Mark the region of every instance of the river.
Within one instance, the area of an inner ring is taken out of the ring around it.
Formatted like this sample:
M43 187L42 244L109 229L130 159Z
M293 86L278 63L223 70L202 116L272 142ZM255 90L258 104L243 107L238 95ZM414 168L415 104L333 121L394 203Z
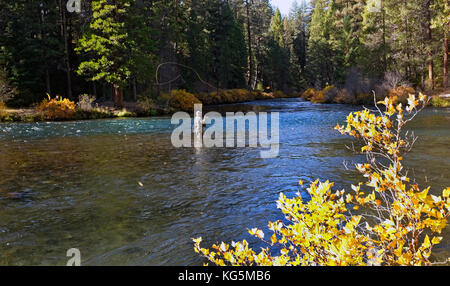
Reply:
M230 111L257 111L280 112L280 155L273 159L261 159L259 148L215 148L198 150L187 148L175 149L169 140L173 129L169 118L151 118L21 124L0 124L0 265L66 265L66 250L77 247L81 252L82 265L201 265L203 261L194 253L191 238L203 236L205 247L216 242L246 239L256 248L263 246L246 231L254 227L265 229L268 221L281 219L281 213L275 206L280 192L293 197L297 191L299 178L307 183L317 178L334 181L337 188L348 188L362 178L351 166L363 158L353 155L345 146L351 144L351 138L343 136L333 129L337 122L342 123L349 112L355 111L358 107L342 105L317 105L297 99L281 99L215 107L209 110ZM422 186L431 186L434 193L439 193L450 184L448 177L450 166L450 109L430 109L425 110L409 127L419 138L414 149L405 162L411 176ZM435 250L439 258L450 256L449 228L446 228L442 242Z

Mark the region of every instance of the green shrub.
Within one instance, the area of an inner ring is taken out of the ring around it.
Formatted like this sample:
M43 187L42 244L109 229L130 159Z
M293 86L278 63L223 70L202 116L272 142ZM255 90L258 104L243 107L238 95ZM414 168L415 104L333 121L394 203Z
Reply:
M122 109L124 110L114 112L114 116L119 117L136 117L136 113L131 112L125 109Z
M98 108L94 108L90 110L85 110L77 109L74 116L77 120L81 120L98 119L111 118L115 116L109 111L105 109Z
M34 113L32 114L23 116L23 117L18 116L17 121L28 122L32 123L37 122L39 122L43 120L42 115L39 113Z
M450 107L450 99L446 98L442 98L438 96L432 98L430 104L435 107Z
M21 120L20 116L17 114L6 111L7 108L5 103L4 102L0 102L0 122L16 122Z
M264 87L262 83L260 82L258 82L255 90L258 91L263 92L264 91Z

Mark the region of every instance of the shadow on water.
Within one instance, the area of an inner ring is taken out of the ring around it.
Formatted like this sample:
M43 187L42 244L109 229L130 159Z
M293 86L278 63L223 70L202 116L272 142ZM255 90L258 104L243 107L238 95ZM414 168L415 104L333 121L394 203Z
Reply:
M173 129L168 118L109 120L57 123L21 124L0 124L0 265L63 265L67 262L66 251L70 248L80 248L83 265L200 265L202 260L194 253L191 238L202 236L207 244L223 241L247 239L257 247L263 246L247 234L247 228L256 227L265 228L267 221L281 218L275 202L281 191L292 197L298 190L297 183L300 178L307 182L317 178L335 181L338 188L347 187L361 178L350 166L361 159L344 148L352 141L333 130L336 123L341 122L354 107L335 105L316 105L295 99L255 102L236 105L208 107L205 112L212 110L221 112L280 111L280 156L274 159L260 159L260 149L243 148L179 149L172 147L170 136ZM447 176L450 165L448 157L450 133L449 128L450 114L447 109L428 109L410 126L420 138L406 163L418 183L429 186L437 193L449 184ZM438 255L449 256L448 233L447 229ZM345 162L351 170L344 168Z

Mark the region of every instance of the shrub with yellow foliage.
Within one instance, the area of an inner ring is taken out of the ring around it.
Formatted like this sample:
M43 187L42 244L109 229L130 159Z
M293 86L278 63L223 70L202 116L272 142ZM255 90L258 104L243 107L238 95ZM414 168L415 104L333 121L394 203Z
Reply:
M6 104L2 101L0 101L0 115L6 108Z
M225 99L224 98L223 93L215 91L209 93L203 92L196 94L196 96L203 104L208 105L213 105L220 104L224 103Z
M305 100L310 101L313 96L315 96L316 92L317 91L313 88L310 88L308 89L304 92L303 93L301 97Z
M3 121L4 119L7 115L6 108L6 104L2 101L0 101L0 121Z
M254 91L250 91L245 89L231 89L229 90L221 90L208 93L199 93L195 95L203 104L208 105L228 104L233 103L237 103L248 102L256 100L261 100L279 98L284 98L289 97L281 91L269 92Z
M232 90L227 90L219 91L218 95L220 95L222 99L220 103L235 103L252 101L256 99L255 95L256 94L252 92L245 89L230 89Z
M357 138L363 145L360 151L367 156L367 163L355 165L367 180L351 186L352 192L332 190L333 183L314 181L307 190L311 198L307 202L299 195L290 199L281 193L277 205L285 216L285 220L270 222L268 226L272 233L267 239L262 230L254 228L248 232L267 243L267 247L258 252L249 247L248 241L234 242L230 245L224 242L213 245L211 250L200 247L203 238L194 238L194 250L211 262L217 265L249 266L253 265L266 266L359 265L430 265L434 262L430 258L433 247L443 239L439 235L446 226L450 211L450 188L446 188L440 197L430 194L430 188L422 189L411 181L402 166L403 155L411 149L415 138L406 138L402 129L426 105L427 97L421 94L417 99L413 94L408 97L405 110L401 104L395 105L391 97L381 102L385 107L384 112L376 105L377 111L373 112L367 109L352 113L347 118L346 125L335 127L339 132Z
M184 90L172 90L170 95L169 96L169 106L175 109L187 112L193 112L195 103L196 104L200 104L201 102L196 96Z
M48 120L65 120L73 118L75 113L75 103L69 99L65 99L61 97L52 98L47 93L48 99L43 100L40 104L37 109L41 114L43 119Z
M312 88L307 89L302 95L301 97L306 100L315 103L330 103L334 101L334 100L338 95L338 90L335 86L331 85L332 86L327 86L323 89L319 91Z
M310 100L312 103L316 103L320 104L327 103L327 100L323 91L316 91L315 93Z

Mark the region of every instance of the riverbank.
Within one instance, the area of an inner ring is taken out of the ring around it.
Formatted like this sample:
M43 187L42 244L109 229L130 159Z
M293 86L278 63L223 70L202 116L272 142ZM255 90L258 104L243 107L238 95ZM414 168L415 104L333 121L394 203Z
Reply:
M100 105L90 109L76 109L73 114L59 118L48 118L39 110L35 108L28 108L14 109L6 108L0 111L0 122L21 122L28 123L33 122L54 121L90 120L111 118L134 117L144 117L170 114L164 110L156 108L147 114L139 114L134 107L114 108L107 105ZM124 103L130 107L134 104L132 103Z
M117 108L110 102L94 103L95 99L90 100L85 98L76 104L70 100L60 98L45 100L37 106L33 108L24 108L14 109L6 107L4 104L0 103L0 122L30 122L88 120L112 118L135 117L149 117L169 115L179 111L192 112L195 104L211 105L230 104L249 102L257 100L264 100L282 98L298 98L301 94L295 94L287 95L281 91L269 92L250 91L242 89L236 89L232 90L225 90L206 93L193 94L183 90L174 90L170 93L161 94L159 98L155 100L148 98L141 99L137 102L124 102L123 108Z
M365 93L351 94L346 89L339 90L333 86L328 86L322 90L308 89L302 93L286 94L280 91L270 92L250 91L242 89L225 90L207 93L190 93L184 90L174 90L170 93L161 94L157 101L148 98L142 99L137 102L124 102L124 108L115 108L112 102L105 102L93 104L93 99L91 103L82 102L76 103L65 100L55 100L57 104L56 109L62 108L56 111L54 106L49 110L42 106L44 102L34 108L22 108L16 109L8 108L0 102L0 122L28 122L89 120L113 118L167 116L179 111L191 113L195 104L212 105L232 104L250 102L258 100L265 100L285 98L301 98L312 103L362 105L373 105L373 96ZM401 86L387 92L384 96L377 96L377 100L381 100L386 96L394 97L397 102L406 103L410 93L415 93L414 88ZM450 107L450 95L443 95L441 90L440 94L432 95L428 106L437 107ZM70 103L74 108L61 105Z
M329 104L340 104L363 105L374 105L374 97L373 92L376 94L376 101L381 101L388 97L393 99L395 104L401 103L404 105L408 103L409 94L418 94L418 91L409 86L402 85L397 87L390 89L381 86L376 88L378 89L372 92L356 91L355 90L351 91L345 88L339 89L334 86L328 86L321 90L317 90L313 88L310 88L303 92L301 96L304 100L314 103ZM430 98L428 106L435 107L450 107L450 90L435 90L434 92L426 93Z

